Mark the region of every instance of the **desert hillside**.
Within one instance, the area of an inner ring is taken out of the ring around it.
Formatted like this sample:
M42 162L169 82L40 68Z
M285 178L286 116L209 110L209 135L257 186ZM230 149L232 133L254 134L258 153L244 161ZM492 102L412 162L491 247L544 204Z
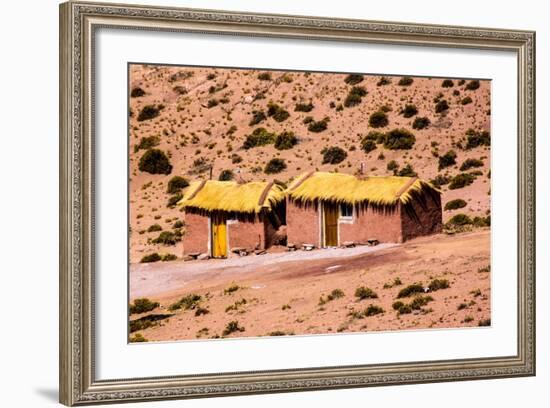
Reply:
M382 77L378 75L359 75L133 65L130 70L129 86L130 218L130 260L133 264L149 253L181 255L181 246L171 241L184 233L184 214L173 206L186 183L196 179L275 180L287 183L299 174L310 170L335 171L356 174L362 170L367 175L415 175L431 181L441 189L443 205L453 201L453 209L444 210L444 222L460 212L472 218L490 216L490 81L408 77ZM171 233L159 239L163 230Z

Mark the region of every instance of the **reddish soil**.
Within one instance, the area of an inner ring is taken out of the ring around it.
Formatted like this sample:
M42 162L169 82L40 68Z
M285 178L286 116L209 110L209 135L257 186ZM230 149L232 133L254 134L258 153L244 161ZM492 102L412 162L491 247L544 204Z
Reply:
M317 250L283 262L269 262L261 256L247 257L246 265L234 265L231 269L222 261L193 262L198 267L194 273L191 264L178 261L159 266L158 272L168 279L150 291L149 299L160 302L160 307L142 315L130 315L131 321L149 315L167 315L152 327L132 333L139 333L150 341L163 341L206 338L302 334L460 327L474 327L490 318L490 229L452 235L437 235L415 239L403 244L372 251L362 251L356 248L349 249L351 256L324 257L328 250ZM397 299L409 304L416 296L398 299L398 292L412 283L419 283L426 288L433 279L448 280L449 288L423 293L422 296L431 296L433 300L408 314L400 314L391 307ZM201 299L195 309L170 311L169 306L189 294L201 295ZM134 265L131 270L131 280L154 278L155 267ZM377 298L359 300L354 293L359 286L365 286L377 293ZM383 313L369 316L360 315L371 305L382 307ZM232 320L243 330L224 335L223 331ZM327 296L335 289L340 289L344 296L328 301ZM227 288L237 285L237 290L227 294ZM198 307L209 313L197 316ZM401 284L395 284L396 278L400 280ZM182 277L178 280L178 269Z
M459 212L472 216L486 216L490 210L490 148L483 146L465 150L465 132L469 129L490 130L490 81L480 81L479 89L469 90L455 78L452 87L442 87L442 78L416 78L410 86L398 86L399 77L392 77L389 85L377 86L381 76L366 75L358 85L368 91L357 106L340 108L353 85L344 82L347 75L272 71L270 80L259 80L260 71L245 70L132 65L130 71L130 90L140 87L146 94L130 99L130 263L137 263L144 255L154 252L183 256L180 244L166 246L152 243L160 231L147 232L151 225L158 224L164 230L173 231L175 221L186 221L179 209L166 207L171 195L167 193L167 182L175 175L183 176L190 181L210 176L208 170L195 164L196 159L213 166L212 175L216 180L223 170L233 170L244 181L278 179L287 183L299 174L313 169L356 173L363 162L368 175L388 175L394 173L386 168L390 161L395 160L401 169L409 163L420 178L431 180L438 174L452 177L462 172L459 168L466 159L480 159L484 165L465 172L480 172L471 185L453 191L442 185L442 204L457 198L465 199L467 206L458 210L444 211L444 222ZM389 131L396 128L406 128L414 133L416 141L411 150L389 150L379 144L375 150L365 154L359 141L371 130ZM138 163L145 151L138 146L143 137L157 136L157 147L168 155L173 168L170 174L149 174L138 169ZM298 144L289 150L276 150L273 144L246 150L242 148L246 136L260 126L276 134L292 130L298 138ZM271 100L288 111L289 117L280 123L270 116L257 125L250 125L253 110L267 112L267 105ZM347 158L339 164L323 164L322 148L336 146L346 150ZM388 126L373 130L368 123L368 116L383 106L388 107ZM287 168L278 174L268 175L263 170L266 162L275 157L284 158ZM452 149L457 153L456 165L439 170L437 157ZM310 132L304 120L308 115L317 121L329 117L327 129L319 133ZM164 105L158 116L148 120L138 121L139 114L145 105ZM432 124L423 130L412 129L415 117L428 117ZM407 119L400 111L406 104L414 104L419 112ZM443 113L435 113L436 98L447 100L449 109ZM313 104L311 112L295 112L296 103ZM234 163L232 157L235 153L242 158L241 163ZM472 103L462 104L465 97L471 98Z

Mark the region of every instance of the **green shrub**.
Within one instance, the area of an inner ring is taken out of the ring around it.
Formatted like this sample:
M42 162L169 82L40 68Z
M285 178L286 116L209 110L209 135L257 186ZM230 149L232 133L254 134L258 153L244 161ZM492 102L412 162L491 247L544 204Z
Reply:
M177 256L173 254L164 254L161 258L163 259L160 259L164 262L172 261L177 259Z
M470 90L477 90L480 86L480 81L478 80L472 80L467 83L469 84L466 84L465 89Z
M260 123L266 119L267 118L264 112L255 110L255 111L252 112L252 118L249 123L249 126L254 126Z
M267 81L272 79L271 74L270 72L263 72L258 74L258 79L263 81Z
M138 167L140 171L147 172L151 174L170 174L172 170L172 166L166 154L162 151L158 149L150 149L145 152L142 156L139 161Z
M145 95L145 91L142 88L138 87L134 87L131 91L131 92L130 96L133 98L140 97Z
M138 333L134 334L136 335L130 337L129 340L130 343L149 342L148 341L142 334Z
M142 108L137 118L138 121L143 121L152 119L158 116L159 116L160 112L163 108L165 106L161 105L147 105Z
M152 224L147 230L147 232L154 232L161 231L162 229L162 227L158 224Z
M491 326L491 319L483 319L478 322L478 326L480 327Z
M235 153L234 152L231 156L232 165L233 164L237 164L242 162L243 160L243 158L239 155Z
M449 106L446 100L441 100L437 102L435 106L435 112L437 113L441 113L447 111L449 108Z
M414 82L413 78L409 77L403 77L399 80L398 85L401 86L410 86Z
M400 298L408 297L415 294L420 293L424 293L424 289L422 285L417 283L418 284L412 284L400 290L397 297Z
M465 171L474 168L482 167L484 163L483 162L482 160L471 158L465 160L462 164L460 168L461 171Z
M312 109L313 111L314 105L310 102L306 104L304 103L297 103L295 106L295 111L300 112L310 112Z
M473 102L472 98L470 96L466 96L468 97L465 97L460 101L461 105L465 105L469 104Z
M387 163L387 170L391 171L395 171L399 168L399 164L394 160L391 160L391 161Z
M491 224L491 217L490 215L486 217L481 217L477 216L472 220L472 224L477 227L489 227Z
M241 332L245 331L245 329L239 325L238 321L232 321L226 324L226 326L222 333L223 336L226 336L235 332Z
M474 176L466 173L460 173L452 178L449 184L449 189L453 190L462 188L472 184L474 182L475 178Z
M481 131L477 132L473 129L469 129L466 131L467 141L466 149L471 149L480 146L490 146L491 142L490 133L487 131Z
M415 177L418 175L414 170L411 165L412 164L408 164L405 166L397 172L397 176L404 177Z
M328 119L324 119L320 121L313 121L309 122L308 129L308 130L312 132L317 133L321 132L327 129L328 125Z
M347 158L347 154L342 148L335 146L327 148L324 148L321 152L323 156L322 164L336 164L340 163Z
M418 295L411 301L409 305L413 310L418 310L422 308L420 307L427 305L429 302L435 300L430 296L426 296Z
M446 289L450 287L449 281L446 279L434 279L429 283L428 287L430 291L435 291L443 289Z
M133 304L129 305L129 310L130 314L139 314L151 311L160 306L161 305L157 302L153 302L151 301L147 298L139 298L134 300Z
M171 311L180 310L178 309L191 310L197 308L202 299L203 298L199 295L193 293L187 295L183 297L178 301L170 305L168 309Z
M234 293L235 292L240 289L243 289L237 284L233 283L228 287L224 289L224 293L225 295Z
M376 85L379 86L383 86L391 84L391 82L392 82L390 78L382 76L379 80Z
M365 138L361 141L361 146L362 150L366 153L368 153L376 149L377 147L376 143L373 140Z
M418 110L416 106L412 104L407 104L402 110L401 112L405 118L409 118L417 114L418 112Z
M386 139L384 143L384 147L388 149L394 150L401 149L411 149L413 146L416 140L415 136L409 131L405 129L394 129L386 134Z
M453 81L449 79L446 79L442 81L442 87L447 88L453 87L454 86L454 82Z
M224 169L220 174L218 178L219 181L229 181L234 179L234 175L233 171L229 169Z
M152 135L154 136L144 137L141 138L139 143L135 146L134 147L134 152L136 152L140 150L141 149L146 150L152 148L156 146L160 143L160 137L156 135Z
M379 128L387 126L389 122L388 117L386 113L380 110L379 111L373 112L369 117L369 126L373 127L374 128Z
M468 225L472 224L472 221L470 217L465 214L460 213L462 214L457 214L447 221L447 225L452 226L461 226Z
M448 177L444 175L438 174L435 178L430 181L434 186L438 188L449 183L450 181L449 177Z
M217 99L210 99L207 104L207 108L212 108L216 106L218 106L219 102Z
M395 310L398 310L405 305L402 301L396 301L392 304L392 308Z
M364 315L368 317L371 316L373 316L379 314L384 313L384 309L379 306L370 304L366 309L365 308Z
M152 240L152 243L156 244L171 245L175 245L178 240L176 237L175 233L170 231L164 231L160 233L158 237Z
M455 151L454 150L450 150L443 155L439 157L439 161L438 168L440 170L442 169L456 164L456 159L457 155Z
M283 122L284 121L290 116L288 111L287 111L283 108L275 103L271 102L268 105L268 107L267 116L272 117L275 121L279 122Z
M183 221L179 220L177 220L172 226L172 227L178 229L176 228L181 228L185 225Z
M342 289L333 289L329 295L327 297L330 301L344 297L345 295Z
M365 140L371 140L377 143L377 144L381 144L385 142L386 135L382 132L378 131L371 131L362 139Z
M275 139L275 134L268 131L265 128L261 127L255 129L251 134L247 135L243 144L243 148L247 150L254 147L262 146L274 143Z
M355 85L363 81L364 79L363 75L359 74L349 74L344 80L345 83L349 85Z
M292 148L299 142L293 131L285 131L276 136L274 143L274 147L278 150L287 150Z
M404 304L398 309L398 313L401 315L402 314L408 314L412 313L412 309L410 305L406 304Z
M455 199L446 203L444 209L445 210L447 211L454 210L466 207L467 203L465 200L461 199Z
M344 101L344 106L350 108L348 107L353 107L360 104L362 100L362 97L366 96L367 92L365 88L361 86L353 86L346 97Z
M183 197L183 194L181 193L177 193L169 198L167 205L167 207L172 208L174 208L177 204Z
M425 128L429 126L431 123L428 117L417 117L413 122L412 127L413 129L420 130Z
M167 193L170 194L174 194L179 192L183 189L189 186L189 184L188 180L180 176L173 176L168 182L167 189Z
M361 286L356 288L355 295L359 300L362 300L366 299L371 298L371 299L378 298L378 296L373 290L369 288L364 286Z
M284 160L285 159L276 158L272 158L266 165L263 171L267 174L274 174L279 173L287 168L287 166Z
M150 253L152 254L145 255L145 256L141 258L140 263L149 263L156 262L161 260L161 256L157 253Z

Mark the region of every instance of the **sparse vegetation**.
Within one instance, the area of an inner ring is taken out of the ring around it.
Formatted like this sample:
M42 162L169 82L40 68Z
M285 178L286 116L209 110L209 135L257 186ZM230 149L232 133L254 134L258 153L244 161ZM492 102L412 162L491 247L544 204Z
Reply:
M475 148L479 146L490 146L491 142L490 133L487 131L476 131L473 129L469 129L466 131L467 141L466 149L470 149Z
M470 170L468 169L481 167L484 165L483 161L478 159L473 158L469 158L464 161L460 167L460 170L463 171Z
M449 281L446 279L434 279L429 283L428 287L431 292L443 289L446 289L450 287Z
M249 123L249 126L254 126L258 124L267 119L267 117L263 111L260 111L256 110L252 112L252 118Z
M418 112L416 105L411 104L407 104L402 110L401 112L405 118L409 118L417 114Z
M276 136L274 143L274 147L278 150L287 150L292 148L299 142L293 131L285 131Z
M157 302L152 302L150 299L146 298L139 298L134 300L133 304L129 305L129 310L130 314L139 314L148 312L153 310L161 305Z
M162 231L157 238L153 239L151 243L166 245L166 246L175 245L177 241L179 241L174 232L168 231Z
M444 210L449 211L458 209L466 207L467 204L465 200L461 199L455 199L446 203L444 207Z
M140 159L138 167L140 171L147 172L151 174L170 174L172 170L172 166L166 154L162 150L156 149L150 149L145 152Z
M157 262L161 260L161 256L157 253L156 252L144 256L141 258L140 263L148 263Z
M178 193L176 194L171 196L168 201L167 203L167 207L170 208L174 208L177 204L183 197L183 195L182 193Z
M361 149L366 153L368 153L376 149L377 147L376 143L372 140L367 138L364 138L361 142Z
M462 188L472 184L476 177L467 173L460 173L452 178L449 184L449 189L453 190L456 189Z
M447 101L443 99L438 101L435 106L435 112L438 113L442 113L448 110L449 108L448 102Z
M473 102L472 98L469 96L467 96L460 100L461 105L465 105L469 104Z
M380 110L373 113L369 116L369 126L375 128L379 128L387 126L389 123L388 117L386 113Z
M399 291L397 298L404 298L419 293L424 293L424 289L422 285L418 283L416 283L407 286Z
M192 310L197 308L202 299L200 295L192 293L187 295L183 297L178 301L170 305L168 309L171 311L173 311L181 309L186 310Z
M297 103L295 106L295 111L298 112L310 112L312 109L313 111L314 105L310 102L308 103Z
M431 121L426 117L416 117L414 121L413 120L412 128L416 130L420 130L428 127L431 123Z
M456 164L456 160L457 156L456 152L454 150L450 150L443 155L439 157L438 164L438 169L441 170L444 168L451 166Z
M275 139L275 134L268 131L265 128L261 127L255 129L251 134L247 135L243 144L243 148L247 150L251 148L268 145L274 143Z
M434 186L438 188L444 185L446 185L450 182L450 178L444 175L438 174L435 178L430 181Z
M258 79L263 81L267 81L271 80L271 73L269 72L263 72L258 74Z
M344 80L345 83L349 85L356 85L363 81L364 79L363 75L359 74L349 74Z
M413 78L409 77L406 76L401 78L398 83L399 86L410 86L414 82Z
M287 168L287 166L284 159L278 158L272 158L266 165L263 171L267 174L275 174L279 173L285 169Z
M378 296L375 291L374 291L370 288L364 286L360 286L359 288L358 286L355 292L355 295L359 300L370 299L378 298Z
M468 215L460 213L455 215L447 221L447 225L452 226L462 226L472 224L472 220Z
M391 78L386 77L382 76L379 80L376 85L379 86L383 86L391 84Z
M406 164L405 166L398 171L397 171L396 175L402 177L415 177L419 175L414 171L414 170L411 164Z
M163 105L147 105L142 108L137 118L138 121L143 121L152 119L158 116L159 116L160 112L164 107Z
M149 342L148 341L142 334L138 333L134 334L136 335L130 337L129 340L130 343Z
M416 140L415 136L409 131L405 129L394 129L386 134L386 138L384 143L384 147L388 149L394 150L401 149L411 149L413 146Z
M167 193L170 194L175 194L181 192L181 190L189 186L189 183L187 179L183 177L179 176L173 176L168 182L167 189Z
M146 94L144 90L140 87L136 87L132 88L130 96L133 98L144 96Z
M284 121L290 116L289 112L277 104L272 102L271 101L268 105L268 109L267 114L268 117L272 117L275 121L279 122L283 122Z
M373 316L375 315L384 313L384 309L379 306L371 304L365 309L364 314L367 317Z
M362 101L362 97L366 96L367 92L365 88L361 86L355 86L353 87L352 87L344 101L344 106L348 108L353 107L359 105Z
M387 163L387 170L391 171L395 171L399 168L399 164L394 160L392 160Z
M472 80L468 82L465 87L466 90L476 90L480 87L480 83L479 80Z
M325 148L320 152L323 156L322 164L337 164L341 162L346 159L347 153L341 148L336 146L332 146L334 147Z
M224 294L226 295L231 294L235 292L240 289L243 289L237 284L233 283L228 287L224 289Z
M327 129L328 127L328 119L326 118L324 119L319 121L315 121L313 120L308 122L308 130L312 132L317 133L321 132ZM304 118L304 122L305 124L305 120Z
M137 145L134 146L134 152L138 152L140 149L145 150L150 149L160 144L160 138L157 134L152 136L146 137L142 137Z
M227 336L235 332L241 332L245 331L245 328L240 326L239 325L238 321L232 321L226 324L226 326L222 333L223 336Z
M446 79L442 81L442 87L447 88L453 87L454 86L454 82L453 81L449 79Z

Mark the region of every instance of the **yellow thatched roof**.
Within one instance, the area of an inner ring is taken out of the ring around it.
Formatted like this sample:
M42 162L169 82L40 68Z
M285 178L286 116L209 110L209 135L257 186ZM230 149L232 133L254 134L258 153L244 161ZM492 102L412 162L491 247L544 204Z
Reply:
M375 205L395 205L400 201L404 204L408 204L416 193L421 193L427 190L439 193L430 183L414 177L399 177L395 176L358 178L354 176L340 173L316 172L301 175L288 187L288 194L291 199L305 203L321 200L353 204L367 203Z
M277 184L265 182L252 182L241 184L231 181L210 181L198 181L191 184L178 204L183 207L207 212L220 211L242 213L257 214L263 211L271 211L272 207L284 199L284 194L283 187Z

